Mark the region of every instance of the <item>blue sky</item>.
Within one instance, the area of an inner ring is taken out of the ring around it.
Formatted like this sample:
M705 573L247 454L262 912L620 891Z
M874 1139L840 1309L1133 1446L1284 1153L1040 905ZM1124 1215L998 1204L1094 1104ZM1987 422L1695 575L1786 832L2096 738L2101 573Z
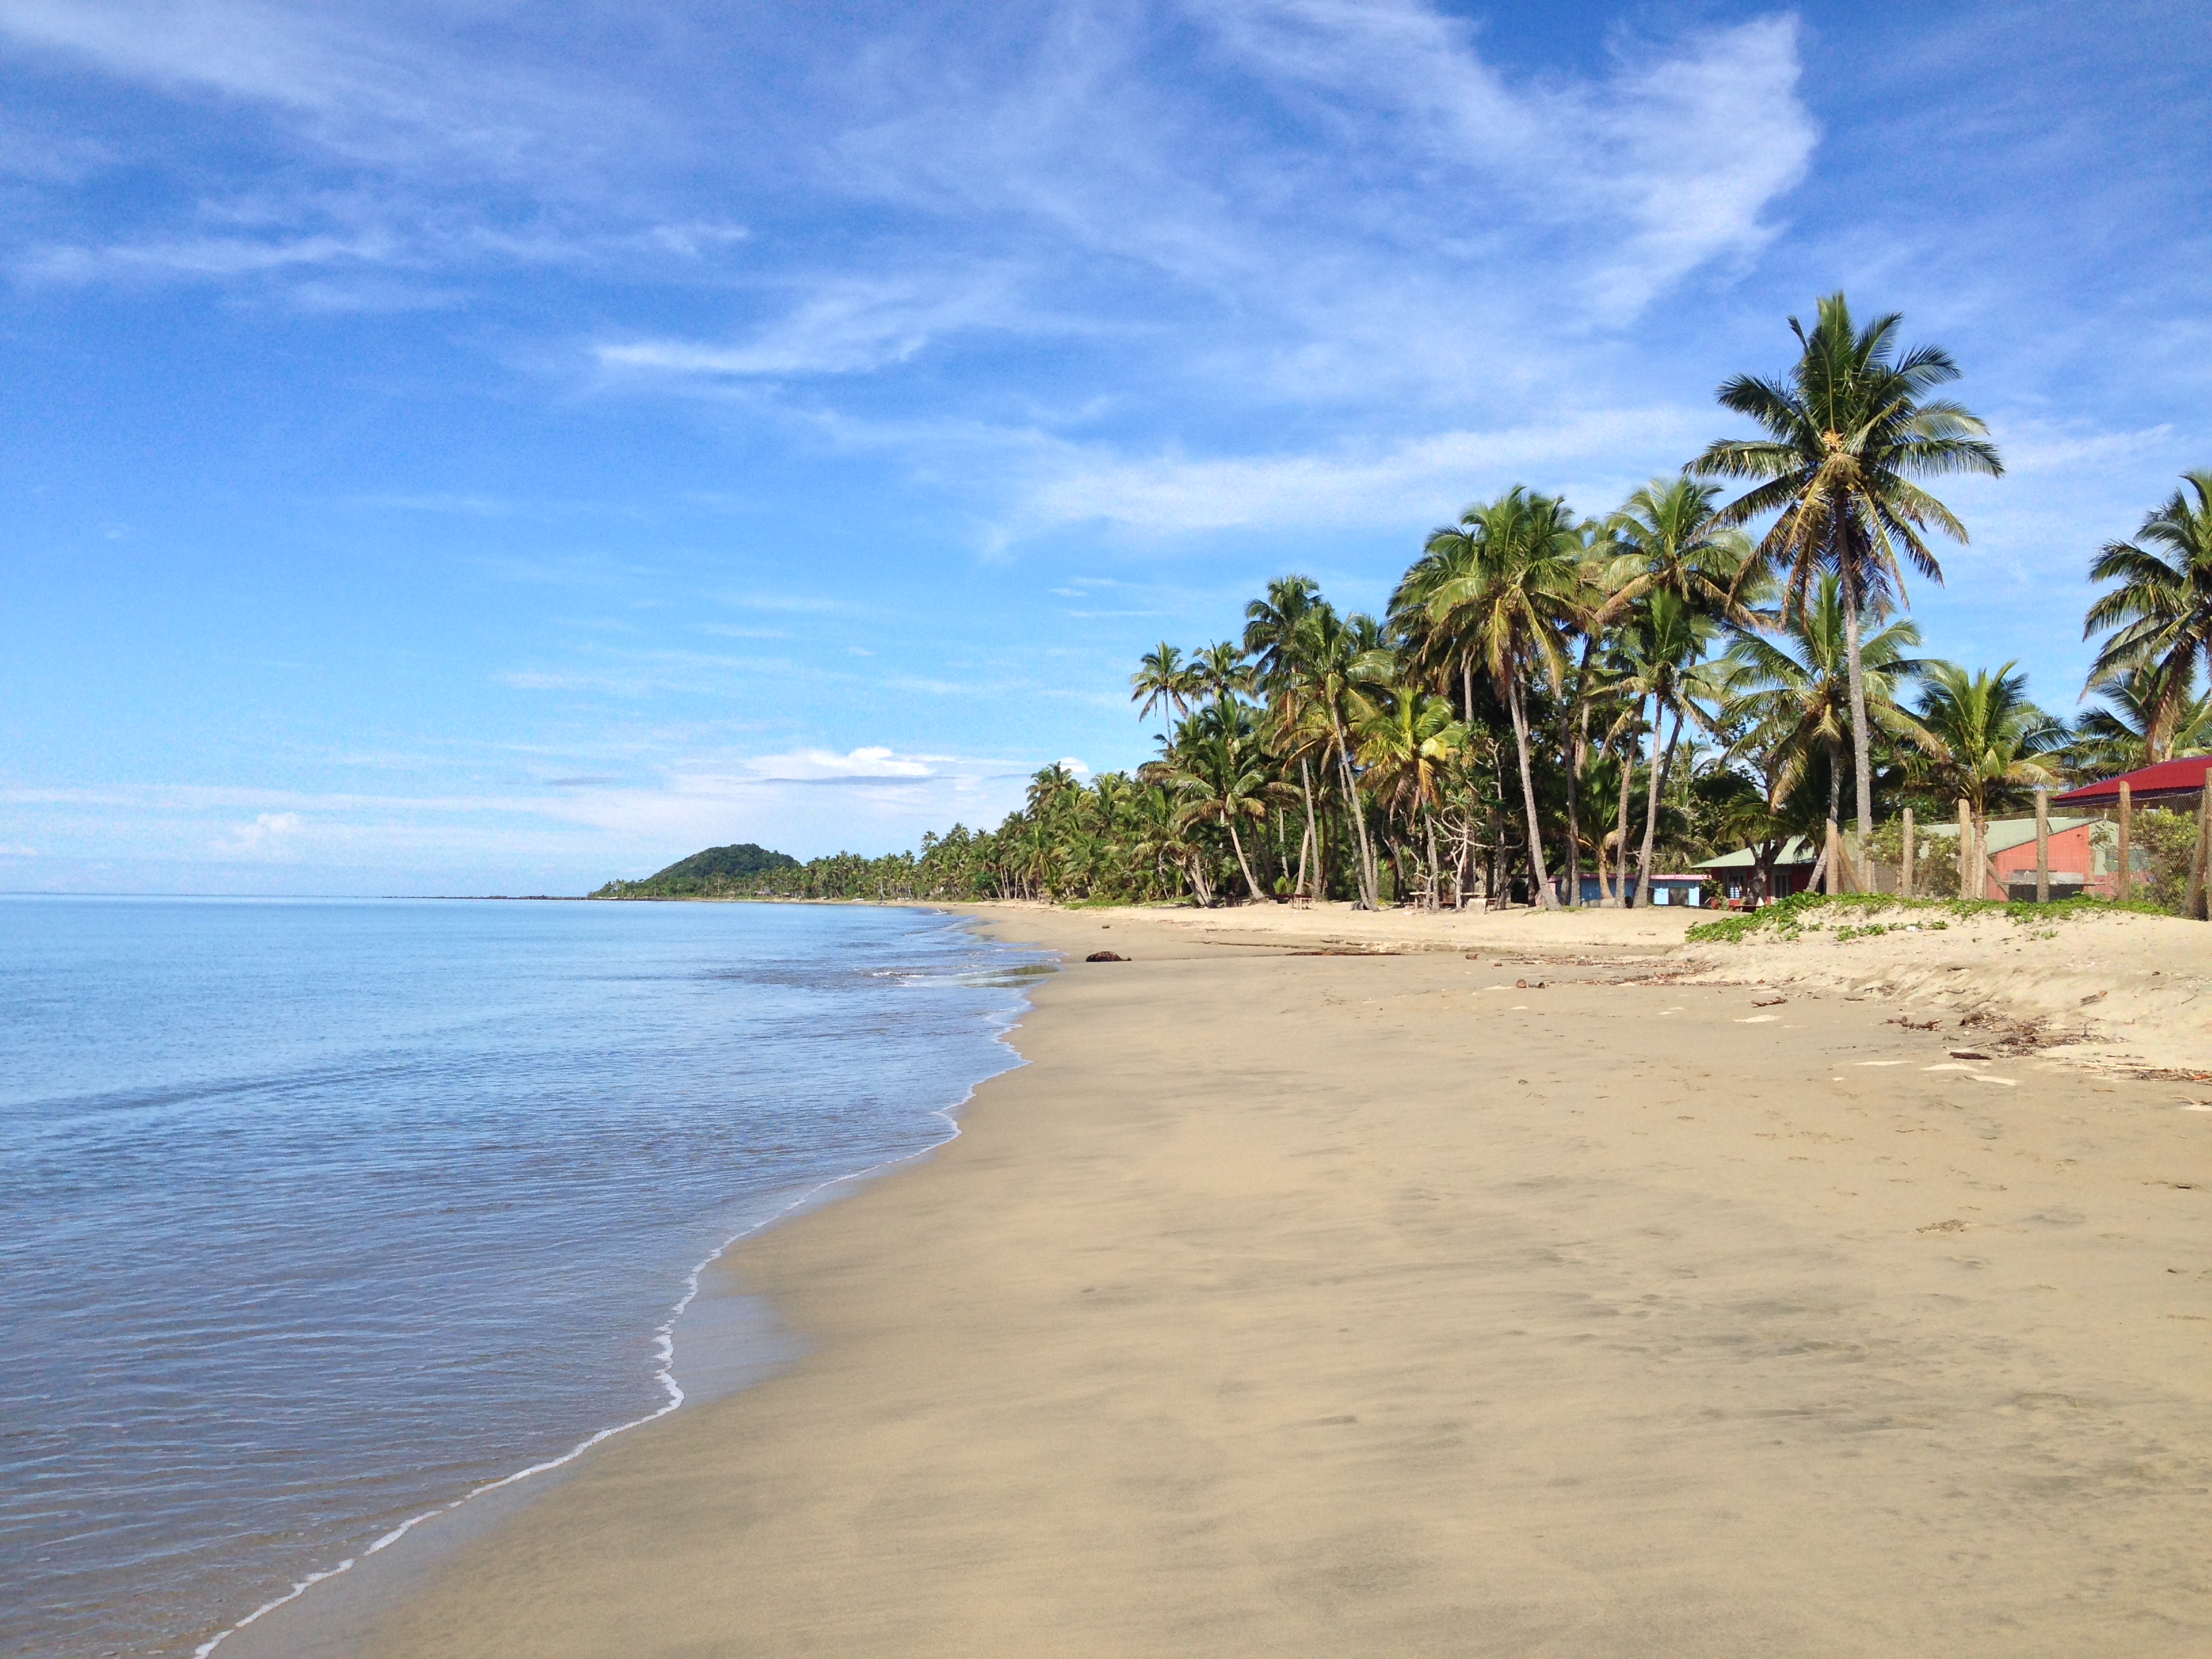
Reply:
M1299 568L1346 606L1376 606L1429 529L1472 498L1523 481L1595 513L1734 427L1711 400L1723 375L1786 365L1785 318L1833 288L1954 350L2011 471L1946 491L1974 536L1914 602L1933 650L1978 664L2020 658L2047 704L2070 712L2081 684L2086 560L2212 457L2207 410L2212 23L2193 6L1448 6L1407 0L717 7L0 0L0 169L8 307L0 325L0 888L231 892L577 891L720 842L888 851L957 817L994 823L1040 763L1130 766L1148 752L1126 678L1150 642L1223 637L1266 578Z

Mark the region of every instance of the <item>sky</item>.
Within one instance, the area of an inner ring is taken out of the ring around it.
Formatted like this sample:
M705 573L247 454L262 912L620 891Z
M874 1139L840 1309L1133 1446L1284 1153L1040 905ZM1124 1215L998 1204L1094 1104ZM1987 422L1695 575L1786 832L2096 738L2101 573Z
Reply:
M575 893L724 842L881 854L955 821L995 824L1038 766L1132 767L1152 750L1127 684L1142 650L1228 637L1268 578L1309 573L1343 609L1378 607L1431 526L1516 482L1597 514L1740 425L1712 398L1727 375L1787 368L1790 318L1832 290L1954 354L2008 473L1942 487L1972 536L1910 594L1929 651L1980 666L2017 659L2054 711L2078 706L2087 560L2212 460L2212 13L2189 5L1474 5L1424 0L1033 0L1031 4L274 4L249 0L0 0L0 890L192 893Z

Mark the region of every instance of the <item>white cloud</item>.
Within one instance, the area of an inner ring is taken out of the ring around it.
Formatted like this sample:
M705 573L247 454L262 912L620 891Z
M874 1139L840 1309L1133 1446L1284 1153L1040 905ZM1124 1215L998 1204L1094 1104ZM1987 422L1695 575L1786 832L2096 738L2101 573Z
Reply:
M939 337L978 328L1006 326L1009 321L1009 283L1004 273L978 272L945 279L934 286L911 280L863 281L830 279L815 287L790 313L743 343L724 344L677 339L650 339L594 346L592 353L604 370L732 377L843 374L867 372L908 361Z
M286 857L295 851L303 821L298 813L287 811L259 813L252 822L234 826L228 834L213 842L213 849L218 855L253 859Z
M859 747L842 755L817 749L757 757L746 763L749 771L760 777L787 781L840 781L854 779L923 779L936 775L931 763L923 758L897 756L888 747Z
M1455 510L1468 497L1514 483L1528 469L1542 470L1530 483L1557 489L1576 468L1611 467L1621 452L1685 447L1703 411L1663 408L1595 411L1550 424L1491 432L1455 431L1329 454L1300 453L1251 456L1127 458L1072 448L1041 459L1035 481L1016 512L1024 531L1059 523L1098 520L1152 533L1404 522Z

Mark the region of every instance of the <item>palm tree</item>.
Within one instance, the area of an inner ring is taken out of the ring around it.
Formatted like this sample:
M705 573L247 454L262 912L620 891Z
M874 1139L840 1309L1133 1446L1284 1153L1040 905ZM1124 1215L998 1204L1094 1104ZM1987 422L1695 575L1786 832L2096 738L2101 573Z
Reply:
M1844 743L1850 727L1850 629L1844 617L1839 577L1821 576L1805 602L1790 610L1759 615L1759 630L1741 630L1727 653L1726 685L1729 714L1744 726L1733 751L1759 756L1771 807L1780 811L1817 762L1825 759L1828 788L1826 820L1838 819ZM1895 742L1933 753L1937 743L1897 701L1903 684L1922 673L1926 665L1909 654L1921 641L1916 624L1901 618L1860 632L1861 684L1869 721Z
M1384 809L1402 817L1409 830L1418 827L1425 831L1429 878L1426 908L1434 909L1440 878L1432 811L1441 801L1441 784L1451 762L1464 745L1466 729L1455 718L1449 700L1407 685L1388 688L1380 696L1381 707L1362 721L1359 735L1361 761Z
M1635 901L1638 907L1649 905L1659 802L1686 720L1697 714L1697 698L1717 695L1721 686L1713 675L1700 669L1718 626L1667 588L1654 589L1627 628L1620 648L1626 672L1616 689L1651 706L1647 807ZM1674 715L1673 732L1662 750L1659 738L1668 713Z
M1359 907L1373 910L1378 904L1376 871L1352 764L1348 731L1365 710L1362 690L1382 665L1378 628L1372 618L1359 613L1341 619L1326 605L1317 605L1300 621L1297 639L1300 694L1308 708L1326 721L1337 763L1340 792L1348 821L1347 839L1358 851Z
M1635 491L1606 522L1603 532L1620 556L1613 571L1628 579L1617 584L1613 610L1649 592L1664 590L1699 613L1741 623L1748 615L1745 584L1756 556L1752 541L1714 506L1720 487L1680 477L1656 479Z
M1430 623L1459 641L1458 654L1480 665L1504 696L1515 732L1534 894L1545 909L1557 908L1545 866L1522 682L1534 673L1558 690L1565 670L1562 635L1577 623L1583 541L1565 501L1516 486L1492 502L1470 506L1456 526L1431 533L1429 551L1452 562L1455 573L1437 580L1428 599Z
M2194 659L2185 661L2178 690L2169 672L2158 664L2137 665L2091 684L2090 691L2104 699L2077 719L2069 753L2069 765L2078 772L2098 777L2133 770L2175 757L2199 753L2212 746L2212 693L2197 691Z
M1896 349L1900 315L1890 313L1856 330L1844 295L1821 299L1812 330L1790 319L1801 355L1786 381L1739 374L1718 388L1719 402L1765 428L1765 439L1717 441L1686 471L1701 476L1762 481L1722 511L1723 521L1739 525L1772 512L1778 517L1757 548L1762 560L1787 571L1785 605L1800 606L1818 574L1832 571L1841 580L1859 842L1872 833L1872 768L1861 635L1862 617L1884 613L1904 595L1899 550L1917 571L1940 584L1942 572L1921 533L1930 526L1964 544L1968 532L1947 507L1911 481L1916 477L1970 472L1999 477L2003 466L1984 423L1960 404L1925 395L1960 374L1949 355L1936 346Z
M1180 649L1162 641L1156 651L1143 655L1139 672L1132 677L1132 702L1141 702L1140 717L1149 718L1158 708L1165 707L1172 720L1181 719L1201 691L1195 665L1186 663Z
M1265 823L1273 804L1288 793L1287 787L1270 778L1263 756L1249 738L1216 731L1199 735L1179 748L1157 772L1157 781L1180 798L1183 803L1176 818L1179 828L1211 821L1224 827L1251 898L1257 902L1267 897L1255 875L1238 830L1239 819Z
M1917 769L1930 783L1967 801L1977 846L1984 845L1990 806L2030 787L2056 782L2057 774L2045 760L2064 744L2065 726L2026 698L2026 675L2008 661L1995 671L1969 672L1950 662L1928 664L1919 708L1920 723L1934 741L1927 759Z
M2092 686L2130 668L2155 668L2160 676L2159 695L2145 730L2147 748L2171 752L2172 732L2198 662L2212 665L2212 469L2184 473L2188 491L2179 489L2159 509L2146 517L2135 543L2108 542L2092 562L2090 580L2118 584L2093 604L2087 615L2084 636L2112 630L2090 672Z
M1305 696L1310 677L1304 647L1308 619L1326 608L1317 584L1304 575L1290 574L1270 582L1266 598L1247 604L1243 649L1253 658L1257 687L1267 699L1275 748L1298 763L1304 819L1299 854L1297 884L1301 896L1305 894L1310 865L1316 892L1323 891L1321 850L1310 763L1316 749L1314 724L1304 718L1310 700Z
M1256 675L1240 647L1232 641L1220 641L1194 653L1189 671L1199 693L1211 699L1217 707L1224 706L1239 695L1251 692L1256 685Z

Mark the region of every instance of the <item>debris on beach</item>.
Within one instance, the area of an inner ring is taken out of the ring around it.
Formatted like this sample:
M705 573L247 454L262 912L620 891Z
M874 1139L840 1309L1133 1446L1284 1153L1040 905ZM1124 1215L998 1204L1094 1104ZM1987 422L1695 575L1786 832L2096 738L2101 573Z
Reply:
M1111 951L1102 951L1091 953L1085 957L1085 961L1091 963L1116 963L1127 961L1127 958Z

